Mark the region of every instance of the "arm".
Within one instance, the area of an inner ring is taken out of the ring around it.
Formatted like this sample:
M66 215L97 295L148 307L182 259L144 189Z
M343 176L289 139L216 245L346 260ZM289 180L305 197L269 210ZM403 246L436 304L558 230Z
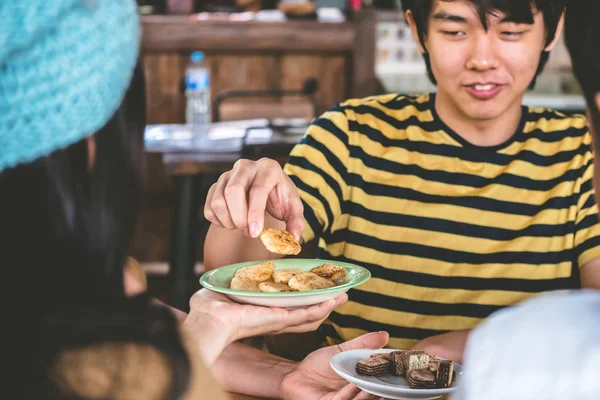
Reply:
M363 399L372 398L368 393L362 393L356 386L349 384L332 370L329 363L332 357L341 351L346 351L356 349L379 349L387 343L389 336L386 332L379 332L364 335L339 345L323 348L310 353L301 363L295 363L284 359L238 343L233 344L224 351L213 367L213 372L225 390L232 392L262 397L292 400L318 399L327 400Z
M581 281L581 285L583 289L593 289L600 290L600 258L596 258L585 264L581 269L580 275Z
M212 365L212 370L222 388L226 391L267 398L281 398L280 388L283 377L293 370L296 363L239 343L233 343L224 350L216 362Z
M464 353L469 335L472 330L460 330L430 337L422 340L415 345L412 349L415 350L422 350L432 355L453 360L454 362L462 363Z

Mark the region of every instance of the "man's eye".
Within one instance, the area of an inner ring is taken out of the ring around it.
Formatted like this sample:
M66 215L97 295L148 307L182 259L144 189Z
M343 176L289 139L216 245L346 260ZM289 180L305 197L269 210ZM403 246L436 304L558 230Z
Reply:
M510 38L517 38L521 37L524 33L523 31L505 31L501 33L503 37L504 36Z
M453 38L460 37L461 37L465 35L465 33L461 31L442 31L443 34L449 37L455 37Z

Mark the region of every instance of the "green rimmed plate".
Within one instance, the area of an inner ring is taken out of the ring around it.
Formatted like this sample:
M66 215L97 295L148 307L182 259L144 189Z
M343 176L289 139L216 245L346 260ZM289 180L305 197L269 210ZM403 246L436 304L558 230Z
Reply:
M247 292L229 289L230 282L236 271L240 268L260 263L261 261L245 262L222 267L205 273L200 278L201 285L206 288L226 295L237 302L270 307L278 307L293 308L310 306L336 297L352 288L364 283L372 276L367 269L354 264L336 261L317 259L302 259L288 258L290 259L269 260L276 265L276 270L297 268L308 271L317 266L327 263L344 267L347 273L346 277L342 284L331 288L301 292L268 293L256 292Z

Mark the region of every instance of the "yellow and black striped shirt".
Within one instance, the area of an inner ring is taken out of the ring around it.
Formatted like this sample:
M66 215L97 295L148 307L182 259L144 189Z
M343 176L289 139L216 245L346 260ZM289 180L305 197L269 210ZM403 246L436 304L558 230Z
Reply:
M522 301L538 293L579 287L579 267L600 256L600 227L593 192L591 139L583 116L566 116L550 110L524 107L520 126L511 139L500 146L480 147L470 144L444 124L436 115L433 94L417 97L388 95L348 101L334 108L315 121L300 144L295 147L285 168L299 190L304 203L307 226L303 240L319 239L319 257L356 263L370 269L373 279L349 293L350 301L334 311L324 329L331 343L338 339L347 340L369 331L387 330L391 334L390 347L407 349L420 339L449 331L472 328L494 311Z

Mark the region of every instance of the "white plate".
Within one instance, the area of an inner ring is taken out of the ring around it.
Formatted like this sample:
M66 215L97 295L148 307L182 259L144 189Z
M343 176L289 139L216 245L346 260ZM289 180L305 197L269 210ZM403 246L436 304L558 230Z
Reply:
M436 399L453 392L457 387L460 381L463 369L460 364L455 363L455 373L457 376L451 387L438 389L414 389L410 388L405 378L388 374L377 377L370 377L359 375L355 369L358 361L369 357L375 353L387 353L397 351L393 349L383 349L379 350L352 350L340 353L334 356L330 362L332 369L339 375L349 382L354 384L364 391L374 395L396 400L421 399Z

